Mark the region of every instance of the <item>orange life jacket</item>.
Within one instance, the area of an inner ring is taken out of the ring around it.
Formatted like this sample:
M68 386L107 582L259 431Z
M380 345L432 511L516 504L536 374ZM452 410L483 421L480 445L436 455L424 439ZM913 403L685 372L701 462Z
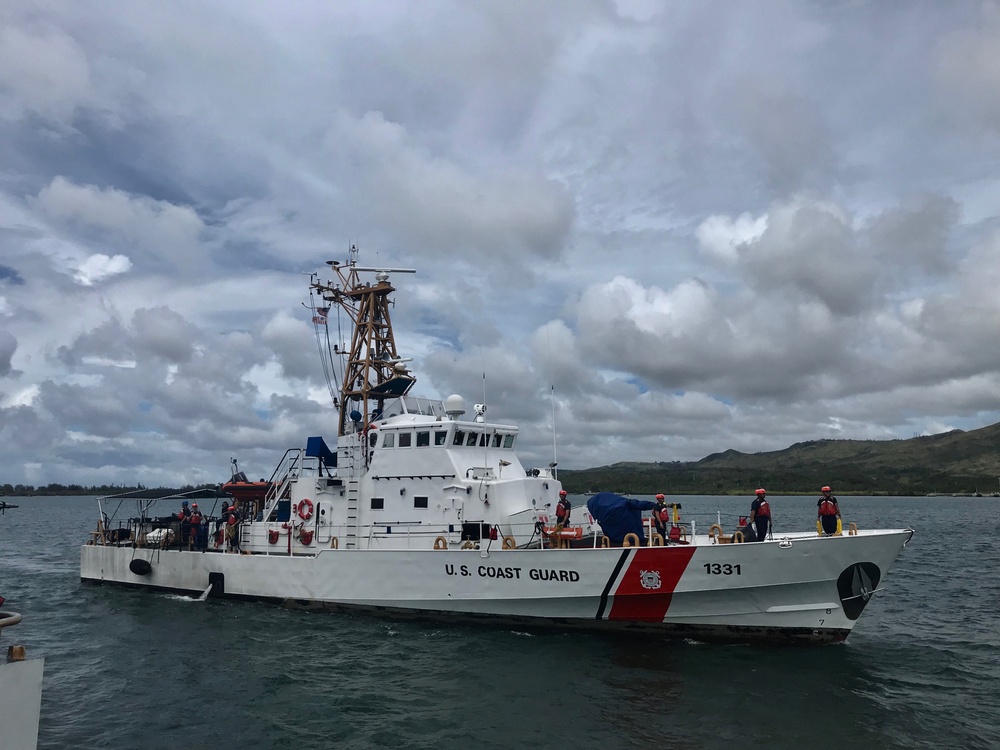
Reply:
M835 516L837 513L837 503L833 500L824 498L819 505L819 514L825 516Z
M568 499L562 499L557 503L556 510L556 514L559 521L567 520L570 515L571 505Z
M770 517L770 510L768 502L765 500L761 500L758 508L756 512L755 518L760 517Z

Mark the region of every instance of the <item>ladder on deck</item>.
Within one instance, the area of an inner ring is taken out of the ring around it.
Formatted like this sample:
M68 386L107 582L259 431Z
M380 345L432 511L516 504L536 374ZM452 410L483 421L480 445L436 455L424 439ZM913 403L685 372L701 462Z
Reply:
M358 549L357 538L359 527L358 516L359 496L358 479L348 479L347 488L347 526L345 538L345 547L349 549Z

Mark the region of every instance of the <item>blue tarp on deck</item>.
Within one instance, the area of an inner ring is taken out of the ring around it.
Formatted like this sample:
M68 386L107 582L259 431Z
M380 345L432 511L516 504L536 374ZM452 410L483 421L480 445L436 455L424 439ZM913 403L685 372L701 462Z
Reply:
M637 534L642 545L646 543L642 518L642 511L656 509L656 502L638 500L607 492L594 494L587 502L588 511L600 525L612 546L621 546L627 533Z

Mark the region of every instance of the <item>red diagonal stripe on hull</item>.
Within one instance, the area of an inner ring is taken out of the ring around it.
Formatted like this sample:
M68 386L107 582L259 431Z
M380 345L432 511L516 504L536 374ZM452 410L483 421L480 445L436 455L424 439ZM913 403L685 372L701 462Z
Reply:
M694 546L638 548L614 593L611 609L608 615L608 620L630 620L646 622L662 622L670 605L673 592L695 551ZM651 588L658 576L659 588Z

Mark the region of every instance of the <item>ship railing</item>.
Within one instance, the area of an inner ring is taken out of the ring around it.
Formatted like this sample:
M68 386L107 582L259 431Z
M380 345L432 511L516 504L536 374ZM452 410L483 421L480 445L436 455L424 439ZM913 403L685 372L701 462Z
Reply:
M217 531L225 522L224 518L206 515L200 524L188 524L172 515L159 517L133 517L113 527L110 523L102 524L97 532L91 532L90 544L120 547L131 547L159 549L212 549Z
M421 521L400 521L362 525L358 530L358 538L363 540L368 549L390 548L428 549L442 543L446 549L501 549L507 536L512 538L515 548L556 549L558 545L534 523L522 524L468 524L464 532L461 524L454 524L451 529L426 525ZM343 548L348 535L355 527L346 525L326 526L321 536L317 535L318 544L314 546L314 550L322 547ZM570 525L566 533L567 538L572 537L574 548L585 546L600 546L600 533L588 532L586 526L579 527ZM478 533L467 527L479 527Z
M453 524L449 527L412 520L362 524L359 528L348 524L324 525L317 528L308 545L304 544L294 530L285 522L271 521L244 529L251 534L243 540L260 553L286 555L290 549L293 554L316 554L322 550L348 549L347 540L353 538L360 540L360 549L404 549L413 550L452 549L501 550L507 537L513 538L514 549L554 550L569 547L574 549L603 547L606 539L597 524L570 525L557 533L549 523L489 524ZM676 543L695 545L706 545L720 542L707 535L697 536L698 522L691 518L676 525L685 531L679 540L654 539L655 529L647 517L644 546L672 545ZM815 538L810 532L783 533L781 538L798 539ZM280 544L267 543L268 532L278 530L282 535ZM720 535L724 541L729 541L735 529L730 528ZM292 534L290 546L285 534Z
M303 463L305 451L301 448L289 448L285 453L272 473L268 490L265 496L263 517L267 518L274 509L278 501L290 497L290 490L291 482L301 476L304 468Z
M302 448L291 448L286 450L282 458L274 470L269 480L270 485L264 500L268 506L274 500L282 498L288 489L291 479L296 478L299 472L295 470L300 466L304 452Z
M288 490L292 481L301 477L322 475L322 469L324 465L319 457L307 456L302 448L292 448L287 450L276 468L272 473L269 483L269 488L265 498L266 504L276 499L287 499L289 494ZM329 469L329 476L335 476L334 469Z

